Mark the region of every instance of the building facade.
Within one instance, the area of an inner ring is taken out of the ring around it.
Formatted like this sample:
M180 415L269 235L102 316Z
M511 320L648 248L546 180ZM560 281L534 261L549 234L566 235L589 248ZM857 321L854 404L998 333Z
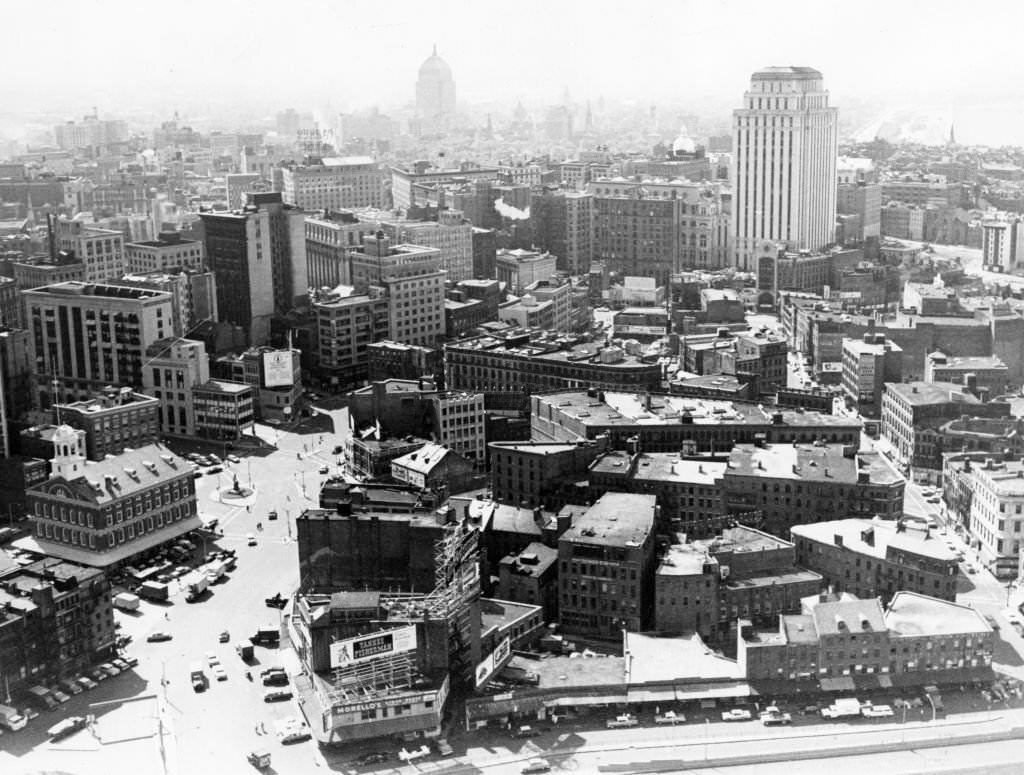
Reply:
M166 292L111 285L67 282L26 291L24 297L36 355L35 371L40 405L46 407L50 405L54 391L60 401L71 397L85 397L110 385L141 386L146 349L154 342L173 334L172 297Z
M564 632L600 638L619 640L623 630L636 632L645 629L650 621L655 562L654 537L657 508L654 496L617 493L607 493L587 510L570 529L561 535L558 542L559 578L559 622Z
M801 566L820 573L828 585L837 593L847 592L862 598L880 597L886 603L899 591L908 591L950 601L955 600L959 566L957 554L947 546L944 539L921 523L899 517L894 520L876 517L871 519L853 519L833 520L812 524L794 525L791 532L796 549L796 562Z
M808 67L769 67L753 73L750 89L744 94L744 107L733 112L733 235L738 267L752 270L758 245L765 240L784 243L792 250L819 250L834 241L836 209L836 166L838 142L837 109L829 107L821 73Z

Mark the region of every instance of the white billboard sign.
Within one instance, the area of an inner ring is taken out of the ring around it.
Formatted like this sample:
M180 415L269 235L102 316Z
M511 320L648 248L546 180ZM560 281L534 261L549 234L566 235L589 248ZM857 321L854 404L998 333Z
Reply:
M264 387L292 386L294 382L293 371L293 363L292 352L288 350L263 353L264 375Z
M330 663L332 668L345 667L367 661L379 657L415 650L417 646L416 629L415 624L390 630L384 630L368 635L360 636L339 641L330 644Z
M478 664L475 673L476 677L475 682L477 688L481 687L489 680L493 673L502 668L508 662L511 657L511 647L510 638L506 637L499 645Z

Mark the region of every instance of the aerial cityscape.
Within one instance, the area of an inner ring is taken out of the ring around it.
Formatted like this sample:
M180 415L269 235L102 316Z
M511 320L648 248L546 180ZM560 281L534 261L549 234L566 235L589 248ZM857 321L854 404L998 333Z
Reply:
M23 6L10 9L3 113L0 117L0 774L249 773L750 773L1018 773L1024 766L1024 179L1023 93L991 84L992 73L1011 71L1012 24L992 31L989 61L923 64L878 33L916 18L907 5L868 2L856 20L799 0L774 5L610 3L464 7L450 20L435 8L304 2L281 8L232 2L145 11L117 2L63 4L50 20ZM962 22L942 4L915 31L924 42ZM807 26L807 41L780 44L787 25ZM964 39L984 25L963 19Z

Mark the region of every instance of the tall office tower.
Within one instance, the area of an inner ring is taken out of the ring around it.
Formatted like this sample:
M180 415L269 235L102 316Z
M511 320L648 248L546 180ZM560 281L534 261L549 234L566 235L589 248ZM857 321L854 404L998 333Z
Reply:
M250 194L246 207L235 212L202 213L208 262L216 278L217 292L217 307L221 321L232 323L246 330L249 345L263 345L269 339L271 317L287 314L308 291L304 214L300 209L283 204L281 192Z
M362 250L351 254L351 271L352 283L358 293L374 295L373 287L381 289L388 302L389 338L397 342L431 347L436 346L445 329L444 302L444 285L446 274L440 267L440 251L435 248L413 245L393 245L382 230L375 235L365 237Z
M593 253L594 221L595 215L594 193L544 189L534 191L531 196L531 222L535 246L556 256L559 269L574 275L584 275L589 271Z
M455 84L449 65L437 55L437 50L435 45L432 55L426 59L420 68L416 88L416 113L423 132L443 131L448 128L455 115Z
M87 397L107 386L142 386L146 349L154 342L172 334L172 294L163 291L132 287L74 282L64 282L23 292L30 328L33 333L36 361L35 375L40 407L46 408L52 403L52 389L61 401Z
M744 94L744 106L733 113L733 233L738 267L753 270L757 245L765 240L785 244L789 250L819 250L834 241L836 208L837 110L829 107L821 73L809 67L770 67L753 73L750 89Z

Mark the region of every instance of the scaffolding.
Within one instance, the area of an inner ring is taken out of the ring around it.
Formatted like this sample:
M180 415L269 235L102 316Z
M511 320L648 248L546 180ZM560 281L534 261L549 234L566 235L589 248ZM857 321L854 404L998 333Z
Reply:
M463 522L446 526L443 535L434 545L435 587L428 593L385 592L381 594L380 606L387 611L387 623L439 620L447 623L449 657L452 669L460 674L472 675L474 665L473 648L474 616L479 629L476 603L480 595L479 556L479 531ZM409 690L419 677L414 660L408 652L381 656L371 660L333 669L333 688L327 693L330 704L349 703L381 694Z

